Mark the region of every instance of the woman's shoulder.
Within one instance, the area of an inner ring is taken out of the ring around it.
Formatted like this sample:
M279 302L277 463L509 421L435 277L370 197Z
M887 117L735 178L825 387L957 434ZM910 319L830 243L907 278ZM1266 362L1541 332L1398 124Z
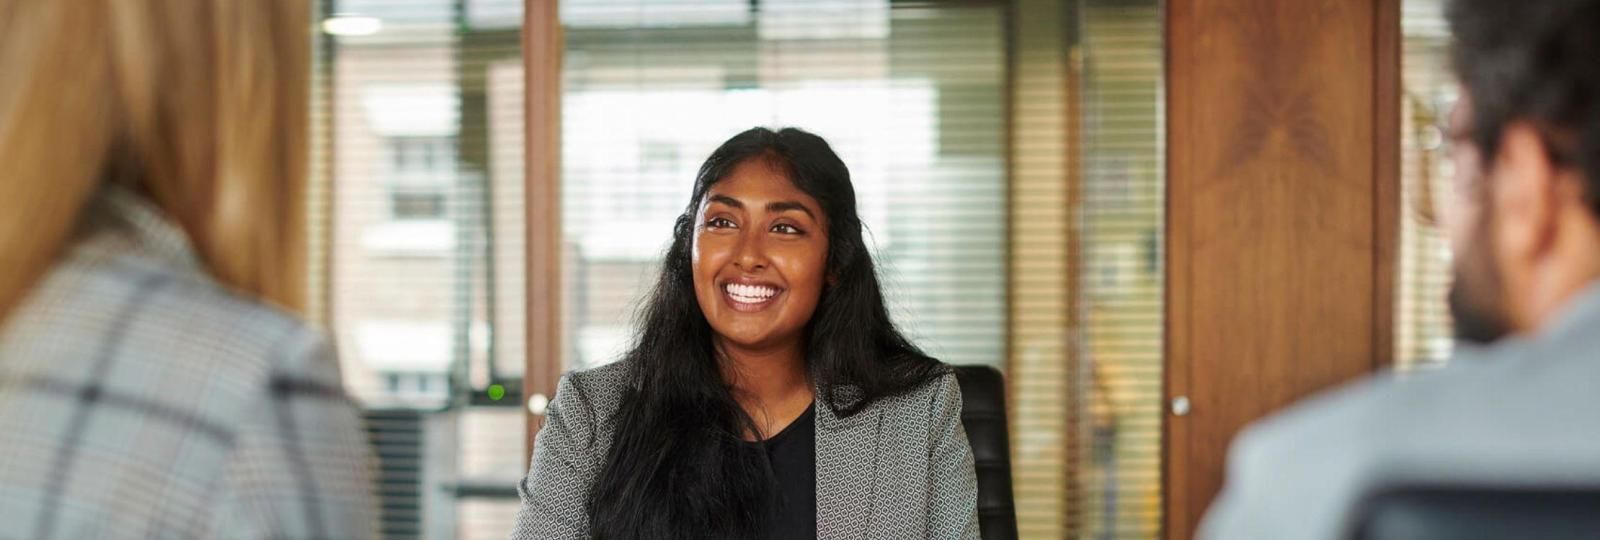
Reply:
M620 361L599 366L570 371L563 375L549 410L549 414L562 416L567 423L577 422L587 425L594 425L609 419L619 407L627 388L629 371L626 363Z
M914 389L912 393L917 396L916 401L920 403L931 404L929 410L935 413L940 409L947 405L953 404L958 412L962 401L960 388L956 372L952 369L948 369L941 374L926 381Z
M887 414L895 416L909 416L932 417L944 415L952 410L959 415L961 403L960 388L954 371L947 369L922 381L905 391L889 397L879 399L872 407L881 409Z
M326 335L288 311L243 296L219 284L200 271L148 255L139 251L81 246L50 271L20 307L9 340L30 345L47 345L49 354L37 355L52 361L80 358L90 362L103 345L115 342L119 359L139 364L142 369L204 374L209 381L224 381L236 389L223 394L236 395L238 386L262 386L268 377L333 367Z
M597 366L569 371L561 378L561 389L571 389L576 392L582 392L586 398L609 397L613 395L620 396L626 387L628 375L627 363L620 361Z

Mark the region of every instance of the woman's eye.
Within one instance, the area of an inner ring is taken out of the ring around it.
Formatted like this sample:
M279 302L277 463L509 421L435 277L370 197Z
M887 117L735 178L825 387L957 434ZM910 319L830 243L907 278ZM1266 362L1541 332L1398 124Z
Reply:
M803 231L792 225L786 224L778 224L773 226L772 231L782 234L801 234Z
M735 227L735 224L729 219L721 217L717 217L709 220L706 224L707 227L712 229L731 228Z

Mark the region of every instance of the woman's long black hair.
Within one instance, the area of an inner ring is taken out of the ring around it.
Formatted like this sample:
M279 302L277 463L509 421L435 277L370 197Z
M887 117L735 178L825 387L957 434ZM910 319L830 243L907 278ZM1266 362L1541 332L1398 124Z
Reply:
M592 534L603 539L668 538L751 538L759 535L774 488L763 450L743 441L744 434L758 432L723 378L710 327L695 297L690 256L697 212L709 189L747 159L766 159L821 206L828 229L827 281L807 330L805 355L808 371L820 390L818 399L841 417L853 415L878 399L906 392L947 372L947 367L916 348L892 324L863 234L848 169L823 139L803 130L754 128L734 136L713 152L699 171L688 207L676 221L673 240L647 303L641 308L637 340L624 358L630 386L616 413L614 439L589 499Z

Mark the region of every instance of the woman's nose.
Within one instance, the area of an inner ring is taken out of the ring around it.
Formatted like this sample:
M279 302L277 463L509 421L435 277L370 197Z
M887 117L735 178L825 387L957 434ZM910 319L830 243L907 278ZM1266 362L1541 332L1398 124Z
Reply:
M765 255L763 241L759 232L751 231L743 234L736 248L734 264L744 272L754 272L765 268L768 263Z

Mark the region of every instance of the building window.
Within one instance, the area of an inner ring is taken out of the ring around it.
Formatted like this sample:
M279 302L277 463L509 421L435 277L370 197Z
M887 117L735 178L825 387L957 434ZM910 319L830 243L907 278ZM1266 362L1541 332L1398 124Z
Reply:
M394 220L440 220L446 218L446 195L442 189L421 189L406 187L392 187L389 194L391 215Z
M383 376L388 397L403 402L424 399L433 402L445 398L447 393L446 375L441 372L388 372Z
M448 137L389 137L387 141L387 163L389 218L398 221L418 221L443 220L448 218L448 201L447 196L456 167L454 141Z
M344 385L373 419L378 453L396 459L381 471L377 484L385 509L381 526L385 538L503 538L512 527L518 506L517 497L469 496L457 491L469 480L495 486L510 486L523 474L524 410L512 398L489 406L468 402L466 393L498 382L512 389L523 362L523 229L521 0L321 0L323 17L357 14L382 20L375 35L319 35L311 136L316 147L308 240L312 247L312 312L336 333Z

